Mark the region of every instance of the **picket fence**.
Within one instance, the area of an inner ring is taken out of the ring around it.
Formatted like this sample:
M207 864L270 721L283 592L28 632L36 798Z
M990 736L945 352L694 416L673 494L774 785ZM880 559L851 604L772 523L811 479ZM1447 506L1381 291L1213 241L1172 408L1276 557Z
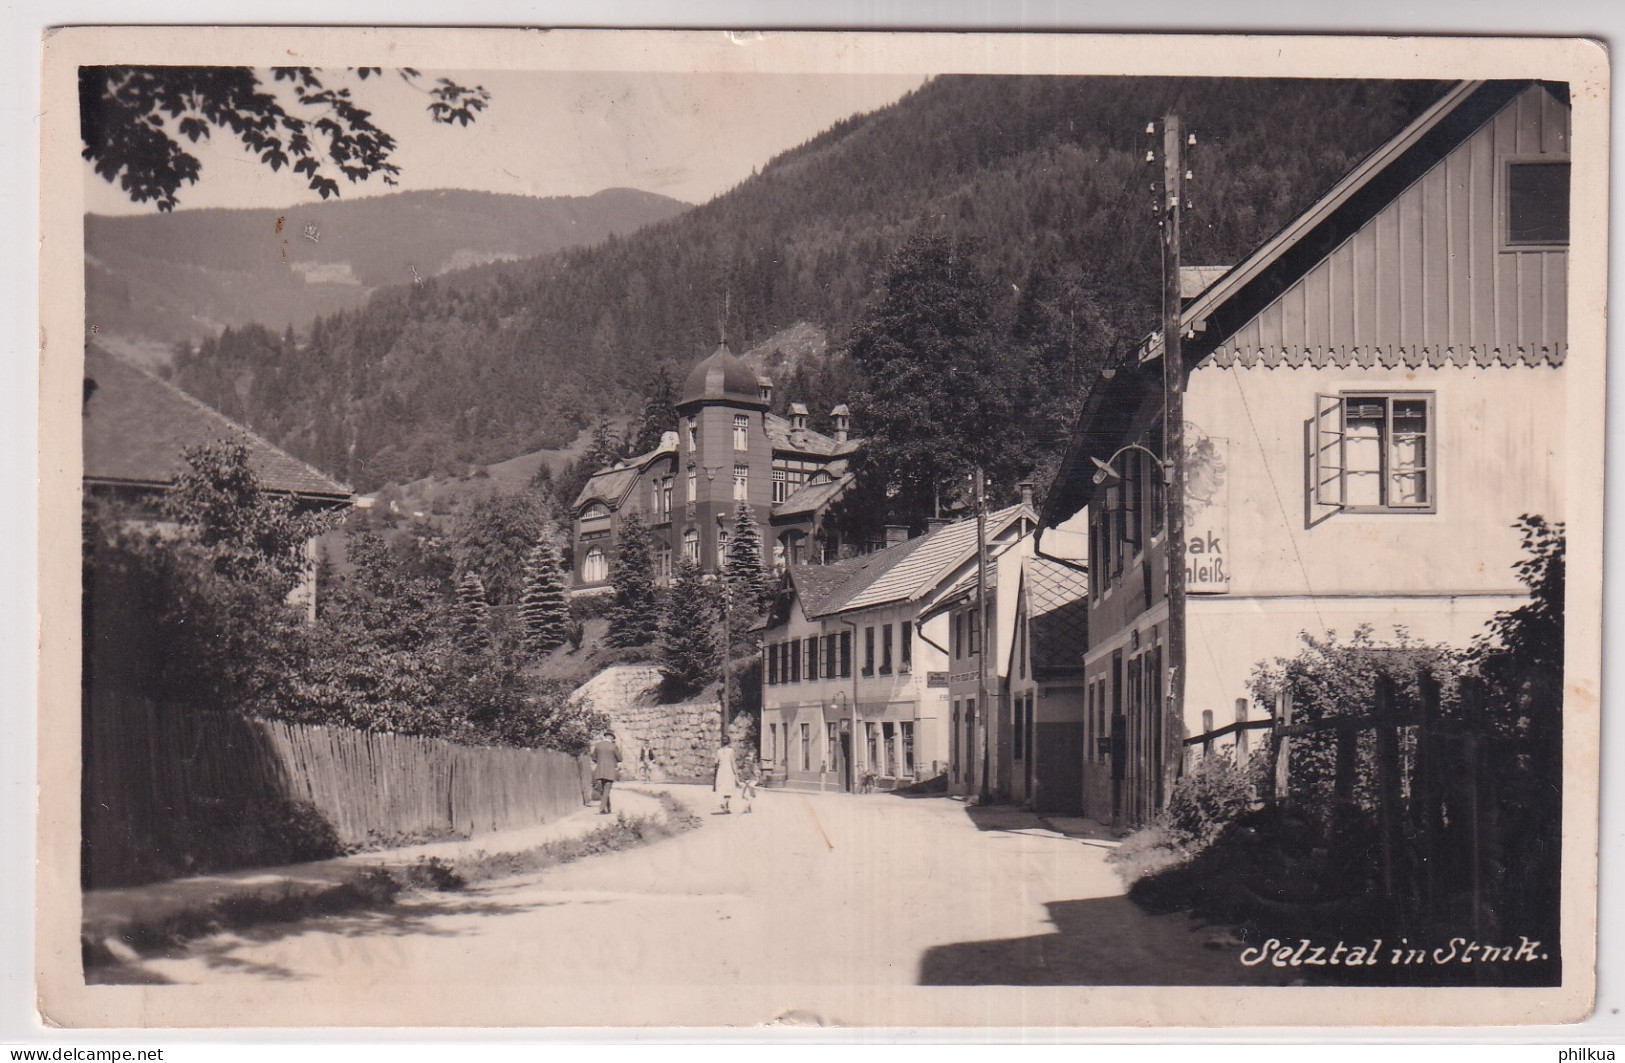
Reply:
M551 822L583 807L582 772L577 757L551 750L465 746L430 738L267 720L246 720L228 713L177 712L143 698L120 698L87 714L83 787L85 884L93 887L161 878L190 871L278 862L401 841L471 835Z

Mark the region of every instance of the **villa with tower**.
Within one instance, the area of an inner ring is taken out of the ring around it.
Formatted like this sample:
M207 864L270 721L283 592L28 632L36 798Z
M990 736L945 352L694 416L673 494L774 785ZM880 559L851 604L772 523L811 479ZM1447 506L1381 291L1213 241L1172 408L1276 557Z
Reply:
M575 561L571 592L586 595L609 590L620 522L635 512L651 530L657 579L668 580L683 559L693 560L704 572L714 573L724 564L739 502L749 503L764 537L763 554L776 566L833 560L843 552L840 532L826 526L824 517L853 481L848 461L863 441L849 437L851 413L843 403L832 410L833 437L807 428L807 407L793 402L785 418L771 412L772 385L722 344L688 373L677 403L679 423L653 451L626 458L592 475L573 504L572 542Z

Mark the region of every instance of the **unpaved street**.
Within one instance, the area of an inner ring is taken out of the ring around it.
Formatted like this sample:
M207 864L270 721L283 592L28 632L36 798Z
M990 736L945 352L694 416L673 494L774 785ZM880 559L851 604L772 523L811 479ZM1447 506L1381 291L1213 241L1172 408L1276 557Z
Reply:
M385 912L319 919L206 939L175 956L147 962L146 969L173 983L232 985L247 980L310 988L368 986L383 993L493 983L545 993L550 985L629 1002L667 986L708 987L711 992L781 986L1079 985L1280 984L1279 973L1238 965L1234 948L1207 948L1216 931L1181 917L1151 918L1122 897L1119 879L1105 862L1106 848L1039 828L1030 816L977 813L947 799L763 793L750 815L714 816L709 792L680 786L673 791L704 815L702 828L632 851L585 859L538 875L495 881L454 893L413 894Z

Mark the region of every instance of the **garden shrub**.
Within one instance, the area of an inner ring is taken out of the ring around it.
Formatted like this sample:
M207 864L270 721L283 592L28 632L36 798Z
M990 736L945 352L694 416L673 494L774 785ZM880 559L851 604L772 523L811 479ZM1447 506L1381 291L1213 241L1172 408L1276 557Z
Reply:
M1250 761L1238 764L1228 750L1203 757L1173 785L1165 811L1160 818L1168 833L1179 846L1193 852L1198 852L1210 846L1229 825L1252 805L1256 796Z

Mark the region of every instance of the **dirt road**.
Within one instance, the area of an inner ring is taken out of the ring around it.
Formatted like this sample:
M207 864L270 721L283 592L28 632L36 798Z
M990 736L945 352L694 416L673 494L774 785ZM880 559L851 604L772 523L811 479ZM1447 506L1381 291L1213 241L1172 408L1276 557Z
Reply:
M381 999L439 1001L487 999L503 1023L565 1020L670 1023L673 1009L738 1002L755 1022L817 1002L851 1010L877 992L891 1000L935 986L1105 986L1282 983L1278 972L1242 967L1233 948L1208 947L1217 932L1181 916L1153 918L1130 904L1105 859L1107 848L1045 830L1030 816L977 815L951 800L764 792L751 815L711 815L710 795L697 788L674 789L704 815L700 829L644 848L587 859L534 876L492 882L460 892L410 895L388 911L314 920L201 940L177 955L145 963L152 975L180 984L279 986L301 1001L346 994L362 1015Z

